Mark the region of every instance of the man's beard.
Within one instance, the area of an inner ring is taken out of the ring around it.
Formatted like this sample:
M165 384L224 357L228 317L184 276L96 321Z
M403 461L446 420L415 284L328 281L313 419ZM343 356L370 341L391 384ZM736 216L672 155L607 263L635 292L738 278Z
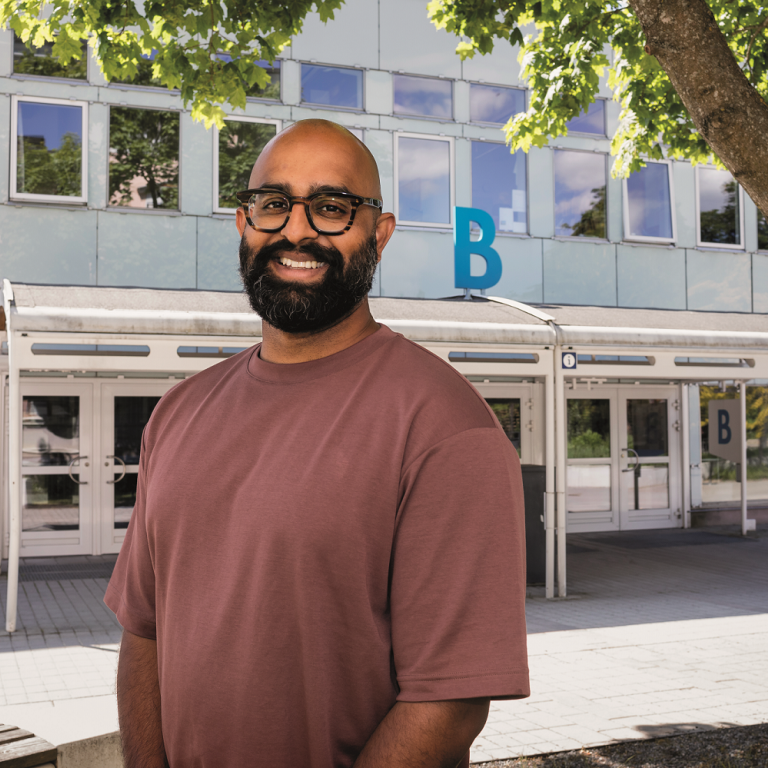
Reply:
M297 246L284 239L255 250L249 247L244 233L239 247L240 275L251 306L264 321L281 331L289 333L315 333L328 329L349 316L371 290L378 260L375 232L350 258L345 268L343 255L335 247L325 247L313 242ZM290 258L292 254L303 254L310 260L328 264L324 278L318 283L310 285L281 279L270 272L268 264L284 255Z

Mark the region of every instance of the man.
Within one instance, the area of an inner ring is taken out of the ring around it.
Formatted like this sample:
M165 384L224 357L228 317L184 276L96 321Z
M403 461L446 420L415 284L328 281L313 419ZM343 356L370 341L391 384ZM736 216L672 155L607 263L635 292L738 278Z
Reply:
M242 279L251 303L263 320L263 343L180 383L160 401L144 433L136 507L105 599L124 627L118 671L118 705L126 765L131 768L269 766L292 768L452 768L469 765L468 749L486 721L490 699L528 696L524 611L524 544L521 478L517 456L489 408L468 382L443 361L372 319L367 299L377 264L396 224L393 214L381 212L379 175L371 152L344 128L325 121L307 119L275 136L259 157L237 213Z

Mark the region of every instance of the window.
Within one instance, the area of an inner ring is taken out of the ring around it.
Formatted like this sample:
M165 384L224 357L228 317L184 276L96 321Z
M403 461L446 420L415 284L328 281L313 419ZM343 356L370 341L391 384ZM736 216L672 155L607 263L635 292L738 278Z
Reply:
M280 129L280 122L253 119L227 118L224 127L218 133L214 151L214 183L216 187L214 191L215 208L217 212L233 212L240 206L234 193L249 188L249 177L254 164L267 142L273 138Z
M470 121L497 124L505 124L513 115L525 111L525 91L520 89L497 86L492 86L476 84L470 84Z
M269 82L263 89L255 84L251 87L246 86L246 96L252 98L266 99L279 101L281 98L281 62L279 59L271 63L265 60L260 60L252 63L266 70L269 77ZM217 57L226 64L233 60L229 54L221 53Z
M400 223L423 224L434 226L450 226L452 222L453 192L453 139L408 134L401 134L396 137L395 165L397 177L395 186L396 196L396 206Z
M633 173L624 182L624 223L625 239L655 242L672 243L675 239L674 221L672 209L672 189L670 165L666 163L648 163L645 167Z
M11 196L16 199L36 200L43 202L84 203L87 199L87 140L87 104L83 102L13 96L12 102L12 134L16 139L12 141L11 162Z
M449 120L453 120L453 83L449 80L399 75L394 75L393 79L394 93L394 114L428 117Z
M52 53L53 43L47 42L30 50L20 37L14 33L13 58L13 74L87 80L87 63L88 59L87 44L85 40L81 41L82 55L79 60L71 60L66 66L59 63Z
M179 210L179 116L178 112L115 107L110 109L109 164L109 205L129 208Z
M725 170L698 166L696 170L699 233L698 244L710 247L719 247L723 248L744 247L741 233L743 229L741 197L740 189L730 173Z
M301 64L302 103L324 105L348 109L363 110L363 71L355 69Z
M599 99L589 105L588 111L568 121L566 125L569 133L580 133L599 136L606 136L605 117L605 100Z
M757 212L758 217L757 234L758 250L768 250L768 221L759 209Z
M526 167L526 154L520 149L512 155L506 145L502 144L478 141L472 141L472 206L486 211L493 217L497 231L523 234L527 232Z
M606 238L606 156L602 154L564 150L554 150L555 199L555 236L575 236L599 238Z

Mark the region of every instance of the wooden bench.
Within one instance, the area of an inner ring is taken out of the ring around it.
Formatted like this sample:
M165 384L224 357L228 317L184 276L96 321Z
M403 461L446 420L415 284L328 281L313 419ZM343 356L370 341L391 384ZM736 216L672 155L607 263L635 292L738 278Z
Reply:
M30 732L11 725L0 725L0 768L40 768L44 766L56 767L57 749L54 745Z

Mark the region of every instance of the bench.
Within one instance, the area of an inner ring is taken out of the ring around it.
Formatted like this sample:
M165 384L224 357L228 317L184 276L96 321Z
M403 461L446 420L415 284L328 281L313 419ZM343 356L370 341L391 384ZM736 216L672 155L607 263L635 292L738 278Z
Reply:
M30 732L11 725L0 725L0 768L38 768L47 767L54 768L57 760L57 749L54 745Z

